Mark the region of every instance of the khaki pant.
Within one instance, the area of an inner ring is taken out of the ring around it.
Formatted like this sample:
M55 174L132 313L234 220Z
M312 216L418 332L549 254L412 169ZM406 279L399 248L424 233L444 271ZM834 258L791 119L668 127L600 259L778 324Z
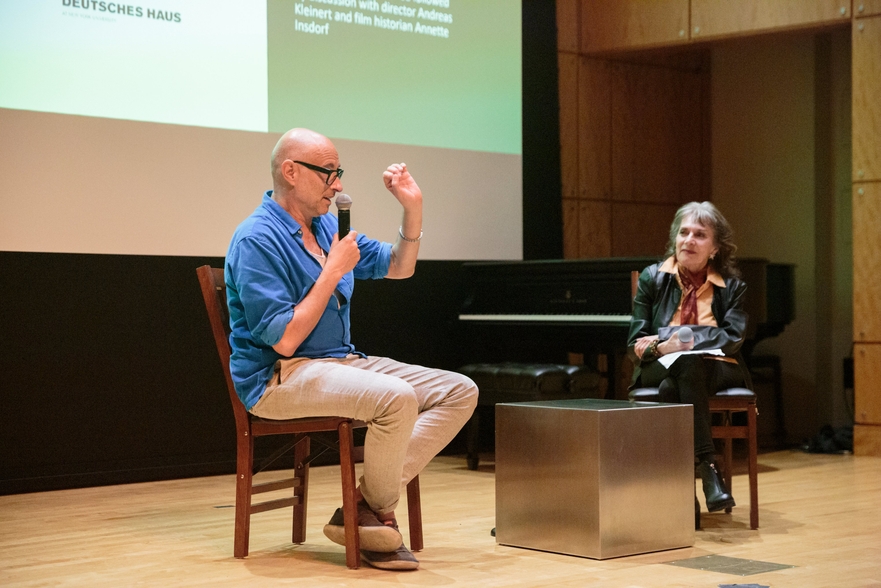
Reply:
M362 495L374 511L380 514L391 512L396 508L402 488L424 468L432 458L446 446L469 419L476 405L478 389L470 379L458 373L406 364L387 358L350 356L342 359L332 358L315 359L297 358L279 361L263 395L250 412L261 418L282 419L324 416L344 416L369 423L365 441L363 475L359 481Z

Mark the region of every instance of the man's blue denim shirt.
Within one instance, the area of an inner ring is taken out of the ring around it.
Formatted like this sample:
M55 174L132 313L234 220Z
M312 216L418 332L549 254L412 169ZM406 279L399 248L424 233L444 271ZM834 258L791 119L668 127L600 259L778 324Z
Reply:
M230 343L232 350L230 369L237 393L248 410L258 401L273 373L275 363L283 357L271 347L279 342L295 311L294 307L307 295L321 272L321 265L305 248L302 241L302 228L272 197L272 191L266 191L260 205L235 231L225 260L225 276L231 327ZM373 240L359 233L357 240L361 257L353 272L346 274L337 285L338 296L331 297L318 324L293 355L310 358L343 357L356 351L350 340L350 305L355 279L381 279L388 273L391 257L391 244ZM312 229L320 246L327 252L338 227L337 217L329 213L313 219Z

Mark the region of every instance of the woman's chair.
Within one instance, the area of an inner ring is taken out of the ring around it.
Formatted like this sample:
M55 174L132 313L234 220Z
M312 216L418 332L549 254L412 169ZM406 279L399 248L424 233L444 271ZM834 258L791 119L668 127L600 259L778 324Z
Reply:
M711 415L718 415L711 429L713 439L723 440L723 452L722 477L729 494L732 488L733 439L746 439L748 447L748 474L750 494L750 529L757 529L759 525L757 476L757 419L756 396L754 392L745 388L731 388L718 392L709 398L709 408ZM659 388L639 388L631 391L629 396L632 401L660 402ZM736 413L746 413L746 425L736 425L732 416ZM635 298L639 272L632 272L632 298ZM726 512L732 512L729 507Z
M262 419L248 413L235 392L230 372L229 318L223 270L205 265L197 268L197 273L235 417L237 437L237 460L234 555L237 559L248 556L250 520L251 514L293 506L292 543L305 542L305 534L310 448L310 434L331 431L337 432L341 472L346 544L346 565L352 569L360 567L360 551L357 524L356 489L354 464L361 456L363 448L354 447L353 428L364 427L365 423L342 417L326 417L279 420ZM411 551L420 551L423 545L419 480L417 476L407 486ZM255 485L253 477L292 448L294 453L295 462L294 477ZM254 468L254 450L256 438L270 435L292 435L292 441L266 459L260 467ZM293 496L257 503L252 502L252 495L293 487Z

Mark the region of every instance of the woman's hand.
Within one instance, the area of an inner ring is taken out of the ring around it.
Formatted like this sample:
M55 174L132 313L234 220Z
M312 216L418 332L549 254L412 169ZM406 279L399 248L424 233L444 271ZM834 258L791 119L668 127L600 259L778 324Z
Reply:
M676 331L671 338L658 344L656 349L659 355L663 355L683 351L690 351L694 345L694 340L685 343L679 340L678 331ZM638 338L634 345L634 353L641 359L651 343L658 340L658 335L652 335Z
M648 336L642 337L636 340L634 347L634 352L638 358L642 358L646 350L650 344L658 339L657 335Z
M679 331L677 330L669 339L658 345L658 351L663 355L677 352L693 350L694 345L694 341L693 339L685 343L679 340Z

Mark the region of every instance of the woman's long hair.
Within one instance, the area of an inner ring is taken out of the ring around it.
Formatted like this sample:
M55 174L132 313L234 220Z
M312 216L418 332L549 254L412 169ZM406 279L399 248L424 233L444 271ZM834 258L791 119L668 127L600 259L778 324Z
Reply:
M739 277L740 273L736 266L734 257L737 247L733 241L733 232L728 222L718 209L709 201L703 202L689 202L678 209L671 225L665 258L675 254L676 239L683 221L687 218L713 230L714 238L714 244L718 250L714 257L707 262L724 278L733 277Z

